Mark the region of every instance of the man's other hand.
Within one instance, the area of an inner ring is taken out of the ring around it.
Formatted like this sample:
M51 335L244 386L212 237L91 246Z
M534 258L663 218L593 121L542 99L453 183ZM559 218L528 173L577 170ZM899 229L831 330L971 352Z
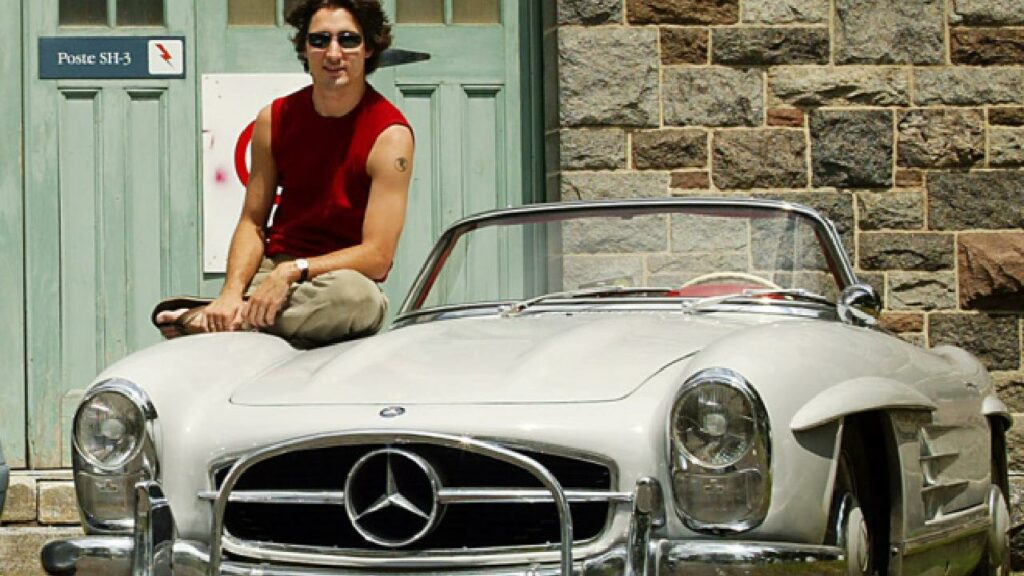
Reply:
M253 292L243 305L241 315L243 321L256 328L266 328L274 324L278 314L283 308L287 301L289 289L291 282L287 266L278 266Z
M221 294L203 310L203 322L204 330L208 332L218 332L239 330L243 325L242 313L243 299L239 296Z

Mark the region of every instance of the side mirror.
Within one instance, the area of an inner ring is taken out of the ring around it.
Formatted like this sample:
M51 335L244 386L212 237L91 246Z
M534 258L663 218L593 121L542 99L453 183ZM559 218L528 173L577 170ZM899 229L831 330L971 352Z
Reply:
M881 299L875 289L867 284L859 283L847 287L842 291L837 304L838 315L843 322L859 326L873 326L877 324L877 319L881 310Z

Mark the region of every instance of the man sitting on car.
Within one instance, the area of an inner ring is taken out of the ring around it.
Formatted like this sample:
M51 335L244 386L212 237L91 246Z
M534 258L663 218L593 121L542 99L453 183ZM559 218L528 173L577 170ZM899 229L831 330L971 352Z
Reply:
M293 41L298 57L312 78L312 84L263 108L257 116L252 144L252 167L242 212L231 241L225 281L219 296L211 302L185 298L164 300L154 311L153 320L167 338L194 333L258 329L313 346L380 330L388 303L377 283L385 279L390 269L404 221L414 148L412 129L400 111L366 83L366 76L377 68L381 54L391 43L390 26L378 0L305 0L290 8L285 20L297 29ZM269 221L278 186L283 188L273 221Z

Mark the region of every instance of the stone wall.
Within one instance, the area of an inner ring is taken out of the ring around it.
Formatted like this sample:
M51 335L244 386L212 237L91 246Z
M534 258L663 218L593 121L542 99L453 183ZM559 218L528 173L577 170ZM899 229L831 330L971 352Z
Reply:
M0 576L41 576L45 574L39 563L39 550L47 540L81 534L73 484L70 470L50 471L16 471L12 473L10 485L0 520Z
M953 342L977 354L993 373L1004 400L1018 416L1011 440L1011 469L1024 472L1024 372L1021 361L1024 294L1024 4L1021 0L556 0L557 118L549 118L549 172L559 172L557 195L566 200L629 196L728 195L783 197L814 206L837 223L860 276L878 287L885 301L884 324L908 340L925 345ZM1024 479L1013 478L1018 495Z

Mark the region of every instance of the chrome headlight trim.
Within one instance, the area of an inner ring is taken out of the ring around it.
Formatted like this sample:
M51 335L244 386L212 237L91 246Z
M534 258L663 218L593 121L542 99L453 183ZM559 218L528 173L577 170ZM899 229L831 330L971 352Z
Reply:
M133 382L118 377L103 381L90 388L82 398L73 420L72 443L72 460L79 511L86 532L92 534L130 534L134 524L135 495L134 486L138 481L157 480L159 473L156 445L158 438L158 416L153 404L144 390ZM78 417L82 407L98 395L106 393L117 393L129 400L145 419L142 436L128 457L116 467L104 466L87 456L79 444L77 432Z
M156 418L156 411L145 392L135 384L129 381L115 378L103 382L89 389L80 403L73 418L72 433L73 444L76 452L93 468L100 472L115 473L123 470L128 467L131 462L137 459L144 447L146 440L148 423ZM112 465L100 461L82 446L79 435L79 423L84 409L91 405L91 401L104 394L116 394L128 400L137 412L142 422L142 426L131 450L123 456L117 459L116 464Z
M716 533L745 531L760 525L766 517L771 498L771 429L764 403L754 387L742 376L735 371L722 367L710 367L701 370L689 377L676 393L669 414L666 433L670 474L669 485L673 493L672 501L678 517L690 528L698 531ZM675 433L675 421L682 398L696 388L713 384L724 385L740 393L749 405L754 418L752 438L748 447L740 456L722 465L710 465L689 453ZM677 473L726 478L755 473L760 475L762 492L760 501L752 513L743 518L725 522L708 522L695 517L692 511L699 503L681 503L676 490L675 478Z

